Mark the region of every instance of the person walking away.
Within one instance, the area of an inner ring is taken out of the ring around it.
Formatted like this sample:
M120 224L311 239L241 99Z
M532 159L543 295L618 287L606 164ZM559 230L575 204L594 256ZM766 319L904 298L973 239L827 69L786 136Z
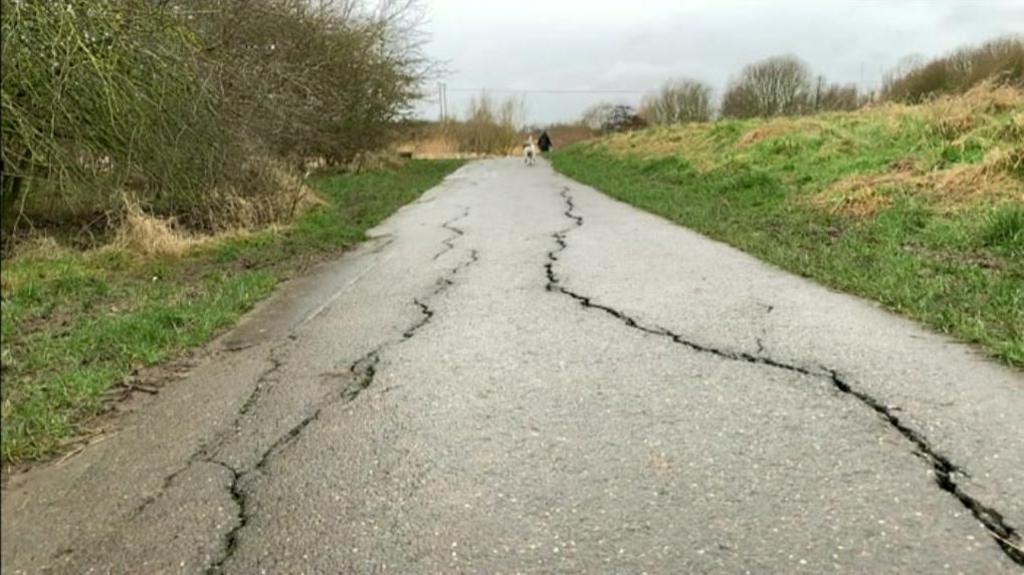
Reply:
M552 142L546 130L543 130L538 140L538 146L541 152L544 153L548 152L552 147Z

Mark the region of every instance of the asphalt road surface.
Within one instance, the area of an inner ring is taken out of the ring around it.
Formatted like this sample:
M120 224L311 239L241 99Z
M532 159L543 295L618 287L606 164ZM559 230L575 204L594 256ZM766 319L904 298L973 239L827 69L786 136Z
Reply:
M510 159L470 163L375 230L375 240L287 286L209 348L183 378L137 400L107 436L72 457L11 478L3 494L2 557L4 572L416 573L614 572L619 573L1024 573L1024 376L855 297L836 293L558 176L542 161L532 168Z

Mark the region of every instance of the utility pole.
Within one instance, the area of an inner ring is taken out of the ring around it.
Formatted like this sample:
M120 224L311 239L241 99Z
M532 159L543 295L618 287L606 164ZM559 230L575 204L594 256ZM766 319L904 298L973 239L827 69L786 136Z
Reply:
M449 115L447 101L447 84L442 82L442 110L443 120L446 121Z
M443 89L443 83L438 82L438 93L439 115L439 122L444 122L445 116L444 104Z
M438 82L438 94L439 116L439 121L443 123L448 119L447 92L447 85L443 82Z

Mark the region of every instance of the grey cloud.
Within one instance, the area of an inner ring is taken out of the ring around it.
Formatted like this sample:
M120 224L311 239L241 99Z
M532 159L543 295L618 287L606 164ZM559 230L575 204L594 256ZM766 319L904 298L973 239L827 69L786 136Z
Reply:
M910 54L939 55L965 44L978 43L1000 35L1024 31L1024 0L959 1L803 0L695 2L619 2L608 0L518 0L514 1L430 0L424 4L430 17L428 55L446 61L451 73L444 79L450 87L532 90L550 89L652 90L671 77L686 76L708 81L718 90L748 62L780 53L794 53L831 80L857 83L868 89L878 86L882 74ZM576 119L587 105L604 100L638 103L640 94L525 94L529 121L536 123ZM449 92L449 109L461 113L471 93ZM437 101L425 101L419 111L425 117L436 115Z

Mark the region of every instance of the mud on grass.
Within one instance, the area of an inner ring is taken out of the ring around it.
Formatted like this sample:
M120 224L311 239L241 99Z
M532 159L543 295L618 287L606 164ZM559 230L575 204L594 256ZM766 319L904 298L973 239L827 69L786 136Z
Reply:
M2 454L4 463L44 457L58 451L106 407L105 394L139 368L163 362L209 340L273 290L277 283L313 263L362 240L366 232L401 206L413 200L462 164L458 161L411 161L400 167L354 174L314 176L313 184L325 203L300 216L291 226L231 236L197 244L182 255L142 256L117 247L83 252L46 241L3 262L2 279Z

